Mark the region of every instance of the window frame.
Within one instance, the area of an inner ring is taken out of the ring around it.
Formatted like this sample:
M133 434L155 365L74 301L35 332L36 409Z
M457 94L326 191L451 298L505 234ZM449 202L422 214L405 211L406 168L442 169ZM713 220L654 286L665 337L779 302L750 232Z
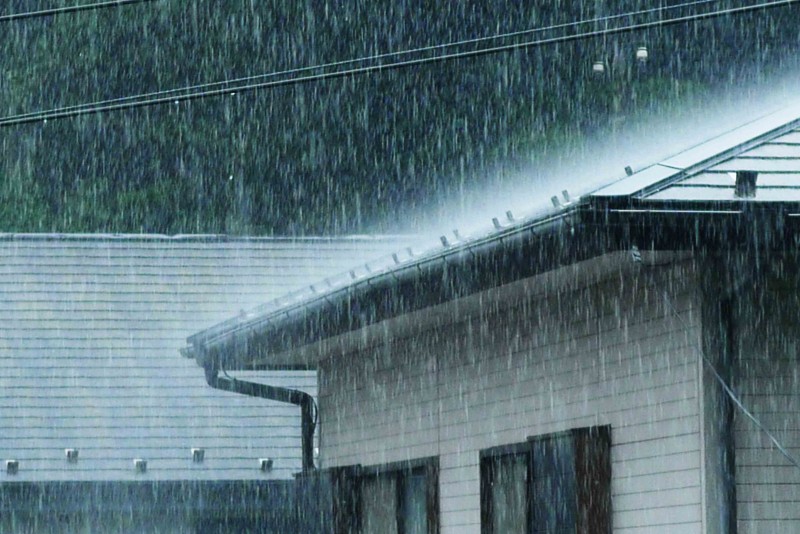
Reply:
M363 513L362 490L364 481L381 477L392 477L396 485L396 501L395 505L398 534L405 534L404 515L401 511L405 508L404 495L406 480L410 475L424 474L426 478L426 516L428 527L426 534L439 534L438 457L429 457L397 462L366 466L358 465L334 468L334 491L336 496L334 510L334 531L338 533L356 534L362 532Z
M573 457L575 478L574 483L576 504L575 519L577 533L612 533L611 512L611 425L598 426L584 427L535 436L529 436L525 442L501 445L484 449L479 452L480 486L480 510L482 534L500 534L493 532L492 487L494 472L492 462L507 456L525 455L527 462L525 488L526 532L533 532L533 518L531 512L533 497L532 493L536 461L533 456L534 444L548 440L570 438L573 449Z

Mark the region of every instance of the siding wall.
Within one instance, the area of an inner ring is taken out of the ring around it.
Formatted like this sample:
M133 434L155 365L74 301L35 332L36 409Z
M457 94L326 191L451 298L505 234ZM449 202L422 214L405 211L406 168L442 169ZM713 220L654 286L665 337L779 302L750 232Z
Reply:
M697 344L700 338L700 316L692 266L635 268L623 260L602 279L587 286L577 278L582 269L568 269L551 280L563 286L559 294L535 295L520 284L483 297L477 308L451 303L450 318L423 332L323 361L320 371L320 402L324 467L353 464L369 465L427 456L440 456L440 521L443 533L480 532L478 451L491 446L524 441L529 436L596 424L612 425L614 532L635 533L702 532L700 413ZM664 304L663 291L667 290L680 319ZM509 300L517 300L512 309L500 309ZM385 328L384 339L391 339L391 327Z
M294 289L348 269L357 259L377 257L401 246L401 239L361 238L287 240L283 239L220 240L197 238L158 238L25 236L0 238L0 462L0 481L105 480L151 480L288 478L300 468L299 408L214 390L206 385L201 368L178 354L187 336ZM316 393L316 376L312 372L258 373L262 381ZM258 469L257 458L273 457L275 469L267 476ZM190 458L190 447L206 448L205 463L193 464ZM6 475L4 460L12 457L20 462L19 475ZM132 458L148 459L148 473L134 473ZM80 449L78 464L66 463L64 448Z
M735 386L745 405L796 459L800 456L800 366L797 361L800 350L800 332L798 328L800 317L800 297L798 280L789 279L799 276L795 266L784 276L772 277L753 285L761 289L760 294L745 293L736 310L737 353ZM738 524L740 534L785 532L800 533L800 469L790 464L753 422L737 410L735 427Z

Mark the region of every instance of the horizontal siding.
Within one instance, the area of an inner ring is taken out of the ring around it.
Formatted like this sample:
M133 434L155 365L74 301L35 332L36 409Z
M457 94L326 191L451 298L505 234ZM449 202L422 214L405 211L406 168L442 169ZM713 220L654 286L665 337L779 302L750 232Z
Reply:
M797 355L800 338L797 328L797 313L800 297L794 284L784 279L763 284L766 289L774 285L783 289L763 291L760 295L745 295L735 317L738 351L735 385L743 403L795 458L800 458L800 378ZM752 421L739 412L736 416L735 433L736 450L737 516L740 533L800 532L800 470L786 459ZM796 272L787 271L793 278Z
M377 464L427 456L439 457L441 527L443 533L480 532L478 451L493 446L524 441L529 436L596 424L612 425L614 527L617 532L701 532L700 431L697 346L700 330L692 271L685 265L624 278L621 274L584 288L523 302L517 307L468 317L382 345L326 360L321 367L320 395L323 465ZM673 290L670 299L681 317L675 317L662 301L664 286Z
M300 468L300 409L290 405L213 390L206 385L201 368L178 354L189 335L292 291L348 270L354 263L385 255L401 247L400 238L261 240L144 239L45 239L35 237L0 240L0 429L0 460L19 459L20 471L15 477L0 471L0 481L241 479L288 478ZM246 374L250 379L316 393L316 373L293 371ZM205 448L205 462L193 465L188 456L191 447ZM148 460L148 474L136 475L131 462L139 456ZM77 465L65 462L65 448L78 448L81 456ZM258 458L274 458L274 470L267 474L260 472Z

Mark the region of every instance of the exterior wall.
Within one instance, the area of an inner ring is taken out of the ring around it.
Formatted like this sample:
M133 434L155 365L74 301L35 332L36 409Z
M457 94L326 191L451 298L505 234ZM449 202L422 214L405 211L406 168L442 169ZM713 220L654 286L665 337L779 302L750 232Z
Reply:
M431 317L428 325L405 337L393 338L391 324L374 341L365 336L367 348L323 360L320 371L321 446L323 467L357 464L369 465L437 455L440 462L440 522L443 533L480 532L478 451L487 447L524 441L529 436L596 424L612 425L613 519L615 533L703 532L701 413L699 369L700 317L695 273L690 262L672 266L639 266L618 255L605 269L585 264L503 288L468 302L455 302ZM670 305L665 304L664 291L669 293Z
M783 267L781 275L767 275L749 286L758 290L743 293L735 310L736 372L734 386L744 404L796 459L800 456L800 367L798 363L800 304L797 263L775 265ZM800 469L789 462L749 418L737 411L735 421L737 510L739 534L785 532L800 532Z
M398 239L358 238L295 240L62 236L0 236L0 462L0 483L69 480L215 480L287 478L300 469L300 422L298 407L212 390L205 382L201 368L178 354L187 336L296 288L346 270L357 258L378 256L398 247ZM255 374L262 381L315 393L317 379L312 371ZM274 458L274 470L267 475L257 467L260 457ZM4 460L12 458L20 461L18 475L6 475ZM204 463L192 464L190 447L206 449ZM147 474L137 474L133 468L133 457L148 460ZM66 463L64 449L79 448L79 462Z

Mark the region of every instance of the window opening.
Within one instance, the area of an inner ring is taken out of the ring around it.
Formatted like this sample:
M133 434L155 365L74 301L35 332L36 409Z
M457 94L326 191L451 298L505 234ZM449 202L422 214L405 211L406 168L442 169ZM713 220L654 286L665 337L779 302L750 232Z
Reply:
M611 531L610 483L611 479L610 445L610 426L575 429L565 432L529 438L527 442L481 450L481 489L482 531L487 534L523 534L602 533Z

